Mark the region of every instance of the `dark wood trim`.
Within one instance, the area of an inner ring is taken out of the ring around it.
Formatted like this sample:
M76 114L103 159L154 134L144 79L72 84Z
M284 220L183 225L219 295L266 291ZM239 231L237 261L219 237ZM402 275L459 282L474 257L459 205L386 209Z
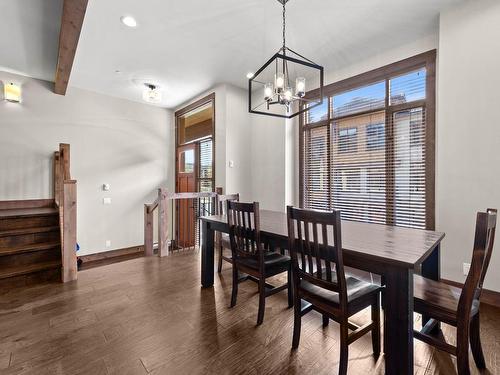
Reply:
M83 23L87 7L88 0L64 0L59 38L59 44L58 57L55 80L54 91L56 94L65 95L70 77L71 72L76 51Z
M177 151L179 146L178 135L178 127L179 117L193 110L210 102L212 103L212 117L213 121L212 132L212 159L213 163L212 168L212 183L215 190L215 178L216 170L215 161L216 149L215 130L216 124L215 109L216 103L215 98L215 93L211 93L207 95L184 107L180 109L175 112L175 178L175 192L178 192L177 187L178 168L178 164ZM198 173L196 173L196 178L198 178ZM198 155L195 156L198 158ZM198 183L198 179L196 182Z
M50 207L54 207L55 204L54 199L34 199L30 200L8 200L0 201L0 209L14 209L33 208Z
M426 78L426 100L390 106L388 102L388 96L386 92L386 106L381 110L386 110L386 125L389 125L386 134L386 142L391 140L392 114L397 111L420 106L424 109L426 125L426 137L425 141L426 153L426 170L425 174L426 182L426 229L435 230L435 141L436 81L435 77L436 71L436 49L366 72L325 86L323 90L323 97L330 97L336 94L384 80L386 81L386 90L388 90L387 83L388 77L406 73L419 68L425 67L427 71ZM321 126L326 126L338 118L333 118L329 103L328 119L319 123L305 125L304 115L299 117L299 206L304 208L304 195L305 191L304 182L304 140L305 130ZM312 99L318 96L319 90L315 89L307 93L305 98ZM388 196L388 208L392 203L393 199ZM344 117L353 117L361 114L354 114ZM387 180L391 181L390 175Z
M78 258L81 265L81 269L85 269L119 262L144 256L144 244L135 246L96 253L79 256Z
M481 293L480 300L481 303L489 305L500 308L500 292L486 289L483 288ZM446 279L440 279L440 281L446 284L457 287L462 289L464 285L462 283Z

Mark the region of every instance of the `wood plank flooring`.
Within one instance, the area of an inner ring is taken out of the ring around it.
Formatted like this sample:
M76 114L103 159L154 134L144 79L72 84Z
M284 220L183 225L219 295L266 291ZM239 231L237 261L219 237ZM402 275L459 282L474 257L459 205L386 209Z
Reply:
M222 276L216 276L214 289L200 289L200 254L195 251L186 251L164 258L153 257L136 259L82 271L77 282L66 284L47 284L0 291L0 373L5 375L20 374L65 374L119 375L151 374L155 375L172 374L337 374L339 345L338 326L333 322L323 330L321 316L313 312L304 317L300 348L295 352L291 352L293 310L287 308L286 291L268 298L264 324L256 328L257 302L257 286L250 281L241 284L237 306L229 310L231 277L229 265L225 262ZM484 304L481 309L483 347L488 367L486 374L500 374L500 310ZM455 374L455 360L447 354L439 352L420 342L415 342L415 374ZM376 361L372 355L370 335L366 335L349 347L349 374L384 374L383 355ZM362 323L370 318L368 312L362 312L352 320ZM444 334L453 342L455 330L444 325ZM473 374L479 374L473 364L471 370Z

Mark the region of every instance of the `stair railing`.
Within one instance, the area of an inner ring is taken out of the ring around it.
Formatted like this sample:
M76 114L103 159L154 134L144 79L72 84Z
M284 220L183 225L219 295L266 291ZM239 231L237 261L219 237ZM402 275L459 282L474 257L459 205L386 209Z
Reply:
M152 256L154 253L154 211L158 208L158 255L162 257L169 254L169 242L170 240L170 250L176 246L173 235L169 240L168 235L169 224L174 227L173 223L168 221L169 217L174 218L176 212L178 217L180 214L180 202L187 202L188 206L191 204L189 208L194 210L194 219L192 224L194 228L196 240L198 244L200 235L198 218L203 215L215 213L216 198L218 194L222 194L222 188L217 187L215 192L201 192L169 193L165 188L159 188L157 197L153 203L144 205L144 250L145 256ZM170 217L168 214L168 201L172 201L172 208Z
M76 180L71 180L70 167L70 145L61 143L59 146L59 151L54 151L53 166L53 179L54 199L59 211L60 234L61 240L62 282L69 282L77 279L76 233L77 203L77 191Z

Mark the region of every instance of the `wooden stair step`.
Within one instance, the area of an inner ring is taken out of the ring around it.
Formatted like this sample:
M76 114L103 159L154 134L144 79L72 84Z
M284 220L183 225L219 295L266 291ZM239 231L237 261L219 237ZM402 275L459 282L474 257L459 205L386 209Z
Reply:
M46 250L60 246L60 241L54 241L50 242L36 243L24 245L5 248L0 248L0 256L12 255L31 252L41 251Z
M12 209L8 209L0 210L0 219L5 219L27 217L47 216L58 215L58 209L53 207L39 207L37 208L32 208Z
M43 262L33 264L8 267L0 269L0 279L4 279L12 277L20 276L47 270L52 269L56 269L61 267L61 263L58 259L57 261L53 261Z
M5 230L0 230L0 237L13 236L23 235L28 234L43 233L48 232L59 231L59 226L44 226L42 227L24 228Z

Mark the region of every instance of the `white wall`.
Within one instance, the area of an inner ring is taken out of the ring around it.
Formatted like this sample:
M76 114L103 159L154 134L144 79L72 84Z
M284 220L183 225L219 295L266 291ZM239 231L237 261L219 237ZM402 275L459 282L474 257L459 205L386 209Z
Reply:
M500 62L500 2L496 0L468 1L444 13L440 18L438 107L437 140L437 229L446 232L446 237L443 243L442 264L443 277L463 282L462 262L470 262L474 235L475 213L488 207L500 208L500 123L498 114L500 78L499 72ZM486 288L500 291L500 246L497 242L485 283Z
M221 84L207 91L176 108L176 111L210 94L215 92L215 186L223 188L226 194L239 193L242 201L252 201L252 193L251 178L252 174L251 153L251 130L250 117L247 108L247 91L228 84ZM233 161L234 166L229 168L229 161ZM171 121L175 121L173 113Z
M164 109L114 98L70 87L66 96L53 95L51 83L6 73L0 71L0 81L22 83L23 93L23 102L19 104L0 101L0 200L52 198L52 165L51 156L61 142L71 144L71 176L78 181L78 241L81 246L80 254L91 253L143 244L143 204L154 200L157 188L173 181L173 161L169 152L173 131L170 112ZM112 197L112 205L102 205L102 197ZM111 185L110 192L103 192L100 187L104 182ZM111 239L111 248L105 249L105 242Z

